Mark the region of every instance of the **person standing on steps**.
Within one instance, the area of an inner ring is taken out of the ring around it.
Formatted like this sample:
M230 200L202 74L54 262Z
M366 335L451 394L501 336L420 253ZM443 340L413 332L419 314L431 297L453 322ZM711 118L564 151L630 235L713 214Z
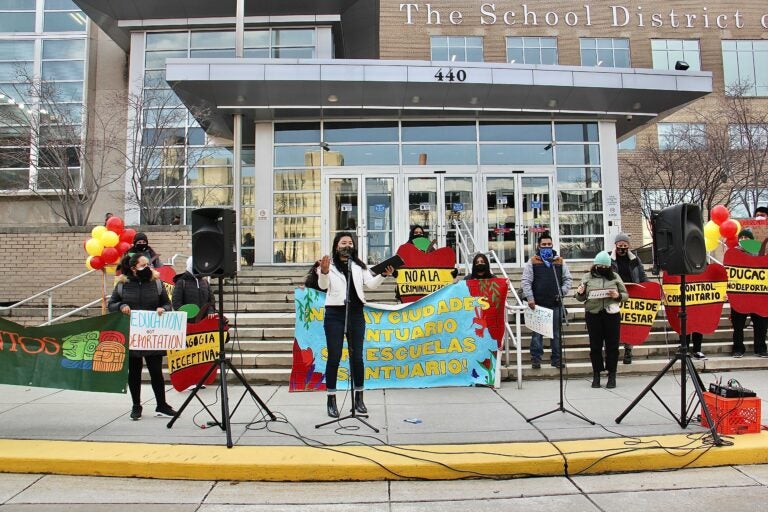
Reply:
M620 321L620 304L629 297L625 286L621 279L611 268L611 256L605 251L601 251L594 259L590 272L584 275L581 283L576 291L576 299L581 302L585 302L585 318L588 332L590 347L590 358L593 371L592 388L600 388L600 371L608 370L607 388L615 388L619 349ZM603 346L605 346L605 362L603 358Z
M338 232L334 238L332 246L332 256L324 255L317 270L319 287L326 292L324 328L328 354L326 368L327 412L330 417L340 417L336 399L336 390L339 363L341 359L345 332L345 316L347 325L347 341L354 388L353 402L355 410L362 414L368 413L363 398L365 373L363 357L363 346L365 331L365 318L363 312L366 301L363 288L375 289L389 276L394 272L394 268L389 265L381 275L374 276L357 254L353 235L348 232ZM348 279L352 280L348 287Z
M572 278L568 267L563 259L559 257L553 247L553 240L549 232L543 232L539 238L537 248L537 253L524 265L521 281L524 296L527 300L529 308L535 309L536 305L553 309L553 337L551 341L551 366L558 368L564 364L561 357L561 337L560 328L563 305L560 297L565 297L571 288ZM531 338L530 350L533 370L541 368L541 360L543 356L543 338L541 334L534 332Z
M643 264L640 260L630 249L630 240L628 234L621 232L614 238L615 250L609 253L611 256L611 266L613 271L619 275L624 283L636 283L647 282L648 280ZM623 364L628 365L632 363L632 345L628 344L624 344L624 349Z
M731 320L733 328L732 341L733 341L732 352L732 357L737 358L742 358L745 352L744 337L744 330L746 326L747 316L751 316L754 336L754 343L753 347L755 355L762 358L768 358L768 352L766 349L766 334L768 330L768 318L755 313L741 313L731 308ZM748 239L754 241L754 233L749 229L742 229L737 236L739 241ZM743 250L740 246L736 250Z

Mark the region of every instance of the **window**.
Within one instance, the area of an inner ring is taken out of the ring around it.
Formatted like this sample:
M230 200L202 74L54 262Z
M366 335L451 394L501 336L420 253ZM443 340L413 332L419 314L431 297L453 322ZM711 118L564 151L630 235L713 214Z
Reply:
M641 206L642 215L646 220L643 224L643 235L642 244L646 245L653 242L649 219L651 218L651 212L655 210L661 210L667 207L682 203L700 204L701 198L701 194L699 190L693 189L646 189L642 190Z
M768 40L728 40L721 42L724 71L724 79L727 94L741 96L768 96Z
M768 125L762 124L734 125L732 123L728 128L730 143L730 148L735 149L764 148L768 143Z
M306 29L277 29L248 31L245 33L244 56L254 58L315 58L317 52L316 31L313 27Z
M629 137L623 141L618 144L618 151L632 151L636 149L636 136L632 135L634 136Z
M706 129L704 124L696 123L657 123L658 137L658 144L660 149L665 150L669 150L673 149L680 150L687 150L702 147L706 144Z
M450 36L431 36L431 61L483 62L483 37Z
M683 61L689 64L689 70L696 71L700 70L700 53L698 40L660 39L651 40L652 55L653 59L653 68L660 70L674 70L677 61Z
M768 205L768 188L761 189L750 188L735 192L731 195L731 199L729 205L730 216L735 219L744 218L750 218L754 213L755 207Z
M45 8L43 22L43 30L47 32L77 32L86 30L87 18L74 3L72 0L45 0Z
M625 38L580 38L580 44L581 62L582 66L592 66L626 68L630 66L629 40Z
M541 64L554 65L558 64L557 40L553 37L506 37L507 55L507 61L510 63L533 64Z
M0 32L14 33L25 32L35 32L35 27L36 9L35 0L0 0Z

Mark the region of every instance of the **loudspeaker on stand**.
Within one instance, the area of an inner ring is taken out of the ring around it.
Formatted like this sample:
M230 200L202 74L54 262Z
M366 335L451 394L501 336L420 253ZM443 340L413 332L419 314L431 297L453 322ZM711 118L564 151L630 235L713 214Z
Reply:
M195 271L201 275L210 276L233 277L237 271L236 222L234 210L222 208L202 208L191 211L192 228L192 254Z

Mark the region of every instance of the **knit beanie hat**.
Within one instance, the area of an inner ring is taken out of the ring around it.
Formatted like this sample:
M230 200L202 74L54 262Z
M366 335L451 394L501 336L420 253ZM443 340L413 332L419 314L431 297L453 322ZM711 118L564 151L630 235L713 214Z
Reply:
M629 242L630 240L629 235L623 232L622 232L618 234L617 234L614 240L614 244L621 242Z
M137 241L141 240L142 241L148 242L148 238L146 234L142 232L138 232L134 237L133 243L135 245Z
M609 254L605 251L600 251L595 257L593 263L596 265L611 266L611 258Z
M753 232L749 229L745 228L740 231L739 232L737 236L738 239L744 238L748 238L749 239L754 240L754 236Z

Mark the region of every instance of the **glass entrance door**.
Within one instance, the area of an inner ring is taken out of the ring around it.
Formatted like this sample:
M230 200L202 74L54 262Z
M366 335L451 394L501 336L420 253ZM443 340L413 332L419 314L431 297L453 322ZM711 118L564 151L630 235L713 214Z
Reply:
M436 239L438 247L456 247L456 231L453 220L466 223L468 229L474 234L475 218L473 176L452 176L438 175L425 177L407 177L408 211L408 232L411 226L420 225L427 231L430 239Z
M551 195L552 185L550 176L515 175L502 177L487 177L485 181L487 222L487 242L489 250L494 250L502 262L513 265L521 265L535 253L537 239L543 231L548 231L556 237L552 224Z
M394 197L394 177L332 176L327 176L325 189L328 193L327 217L329 238L326 246L330 252L332 241L338 232L349 231L357 236L358 255L365 263L377 263L393 255Z

